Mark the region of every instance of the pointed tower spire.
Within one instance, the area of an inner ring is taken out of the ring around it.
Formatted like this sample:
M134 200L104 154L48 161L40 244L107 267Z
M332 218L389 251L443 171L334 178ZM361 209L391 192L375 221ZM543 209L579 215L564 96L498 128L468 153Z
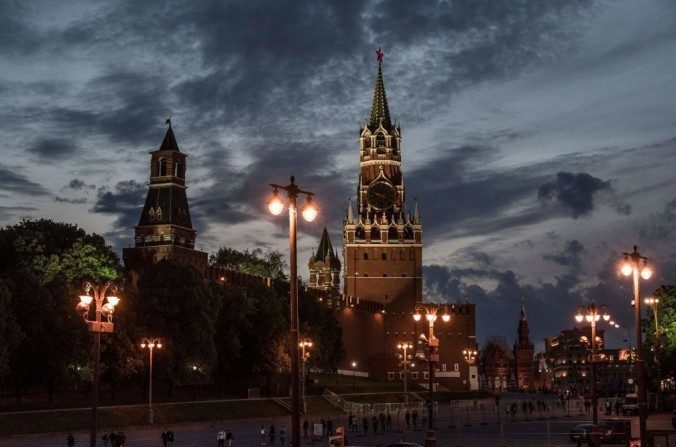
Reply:
M353 214L351 202L351 198L348 198L347 220L348 225L353 223Z
M420 217L419 213L418 204L417 198L414 198L414 214L413 223L416 224L420 224Z
M382 63L383 53L379 47L377 51L378 65L378 69L375 88L373 97L371 114L369 126L372 130L376 129L382 122L383 127L389 131L392 126L385 90L382 72Z
M521 321L525 321L526 319L525 302L525 298L522 294L521 301L521 312L520 317L521 315Z
M159 151L173 151L180 152L176 139L171 126L171 120L170 118L165 121L168 126L166 133L162 142L160 146Z

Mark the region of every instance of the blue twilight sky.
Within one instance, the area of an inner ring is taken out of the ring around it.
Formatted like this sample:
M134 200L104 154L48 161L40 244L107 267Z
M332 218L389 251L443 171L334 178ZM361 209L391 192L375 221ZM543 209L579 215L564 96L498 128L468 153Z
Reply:
M408 200L418 196L424 225L425 291L431 299L456 301L468 296L476 303L479 340L497 333L515 339L521 294L525 295L532 338L541 346L541 338L571 325L576 304L593 300L607 304L623 325L630 323L629 282L616 274L619 254L635 244L655 263L656 276L643 285L646 293L676 277L676 3L669 0L566 1L488 0L440 1L174 1L0 1L0 135L4 151L0 166L0 221L3 225L38 216L75 223L104 235L117 250L130 244L147 188L149 152L159 146L170 114L181 151L188 153L188 192L199 248L211 253L219 247L286 249L286 220L269 218L263 207L270 182L282 183L294 172L302 187L315 191L322 211L316 223L301 226L301 273L307 274L306 260L326 223L336 247L341 245L341 222L348 198L355 193L358 171L357 137L360 123L368 117L376 71L375 49L383 47L385 83L392 116L402 124L404 169ZM627 335L616 329L608 339L617 346Z

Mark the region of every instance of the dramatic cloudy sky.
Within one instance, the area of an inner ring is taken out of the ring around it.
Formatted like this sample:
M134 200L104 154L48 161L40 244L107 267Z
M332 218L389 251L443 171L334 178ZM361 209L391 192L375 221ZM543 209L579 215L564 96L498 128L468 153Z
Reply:
M335 245L340 247L340 227L348 196L355 194L358 169L357 137L360 123L368 116L376 70L375 51L379 45L385 51L384 73L391 114L402 124L404 169L408 198L419 197L424 227L426 296L454 302L468 297L477 304L479 340L496 333L514 339L521 295L525 295L532 335L536 342L571 324L575 305L592 300L606 303L624 326L630 321L629 283L615 272L620 253L635 244L654 261L657 276L643 285L646 291L676 279L676 4L672 0L560 1L473 0L422 2L400 1L190 1L45 2L0 0L0 138L4 147L0 161L0 222L11 225L26 217L44 217L72 222L104 235L117 250L130 244L146 191L149 155L163 139L165 120L170 114L181 149L188 154L189 197L200 248L211 253L221 245L286 249L286 220L271 218L263 209L270 182L282 183L294 172L301 186L315 191L322 210L317 222L301 226L301 272L324 224L328 225ZM626 335L615 330L610 339L617 346Z

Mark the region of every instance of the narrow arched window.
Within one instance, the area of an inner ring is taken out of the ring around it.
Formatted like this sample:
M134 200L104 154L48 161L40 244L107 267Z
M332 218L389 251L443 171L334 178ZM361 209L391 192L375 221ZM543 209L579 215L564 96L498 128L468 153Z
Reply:
M387 260L387 257L386 252L383 251L381 254L381 260Z
M177 172L176 176L181 179L184 179L185 177L185 165L182 163L177 163Z
M365 239L365 231L363 227L358 227L355 232L355 237L358 239Z
M166 176L166 159L162 158L161 157L158 161L158 176Z
M368 260L368 253L366 250L363 254L363 258L364 260Z
M380 239L380 230L377 228L375 227L371 229L371 240L376 240Z
M404 239L409 240L413 239L413 231L411 227L407 226L404 229Z
M398 230L394 227L390 227L388 231L388 240L393 241L398 241Z

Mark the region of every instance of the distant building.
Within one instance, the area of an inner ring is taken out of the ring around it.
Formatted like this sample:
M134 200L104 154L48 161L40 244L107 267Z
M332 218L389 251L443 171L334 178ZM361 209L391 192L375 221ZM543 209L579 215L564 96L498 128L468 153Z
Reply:
M318 251L312 253L308 265L310 273L308 288L323 291L330 291L337 294L340 289L340 281L341 263L336 252L333 249L329 235L325 226L317 250Z
M514 371L514 354L504 338L495 336L488 339L484 344L481 349L478 362L482 388L491 391L507 391L513 381Z
M519 390L523 390L527 391L533 388L534 365L533 364L534 346L529 337L529 330L526 316L524 296L521 297L521 307L520 318L517 332L518 336L517 342L514 345L515 376L516 386Z
M591 340L591 328L587 327L564 330L555 336L545 338L545 353L546 361L551 368L553 375L553 386L559 391L568 391L579 394L584 394L590 392L591 376L590 351L587 343L581 340ZM627 379L632 378L632 363L626 349L604 349L604 330L596 328L596 335L599 346L598 352L599 360L597 364L597 378L598 388L601 393L606 395L621 394L627 389Z

